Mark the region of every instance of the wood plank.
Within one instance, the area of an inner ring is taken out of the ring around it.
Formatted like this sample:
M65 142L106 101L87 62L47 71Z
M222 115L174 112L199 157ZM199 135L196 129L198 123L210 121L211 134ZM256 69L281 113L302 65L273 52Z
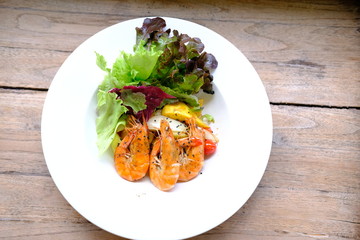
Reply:
M273 147L268 166L260 185L245 206L227 221L219 226L192 239L196 240L207 239L300 239L324 238L335 239L359 239L360 212L358 207L360 203L360 144L359 127L360 111L351 109L336 109L281 106L272 106L274 125ZM94 226L76 212L63 198L50 177L41 151L40 126L41 111L46 92L23 90L9 90L1 89L0 94L0 203L0 231L5 239L23 239L27 236L31 239L63 238L82 239L120 239Z
M0 156L1 162L0 169L0 173L48 175L48 172L45 166L41 145L40 127L42 107L47 92L31 91L5 90L0 89Z
M324 21L327 25L331 19L331 25L340 26L344 26L353 25L353 19L349 18L349 12L356 16L357 1L350 1L336 2L327 0L312 2L314 1L270 1L266 0L254 1L241 1L226 0L222 1L210 0L200 0L196 2L190 2L185 0L173 1L160 0L160 1L151 2L144 0L126 0L121 2L112 0L104 1L87 1L86 7L77 1L65 0L60 2L46 1L46 5L42 0L23 1L25 0L13 0L9 1L1 1L0 7L7 8L24 9L28 11L36 10L83 14L83 15L100 14L111 16L116 15L126 16L131 18L135 16L168 16L198 20L203 19L207 19L217 21L238 21L241 19L248 19L256 21L263 21L265 18L267 22L282 22L289 23L302 21L305 24L314 25L314 19ZM318 12L322 14L314 14Z
M48 89L56 73L69 54L68 52L57 51L42 49L18 48L0 47L0 54L1 58L0 63L0 86L8 87L35 88Z
M329 106L348 106L359 107L360 97L360 84L358 80L360 76L360 48L358 32L359 20L358 15L353 5L331 3L326 1L318 4L302 3L279 3L271 5L262 1L254 9L254 3L240 3L230 1L221 8L217 2L208 3L202 2L193 6L187 4L179 5L172 3L153 4L148 10L148 15L155 15L162 12L165 5L177 17L176 13L181 14L182 18L189 19L204 25L223 35L242 51L254 65L263 81L271 102L324 105ZM56 71L68 55L81 43L93 34L108 26L127 19L140 16L143 10L142 2L90 2L87 8L82 8L81 4L67 1L61 4L52 3L42 4L43 2L3 1L0 9L1 31L0 39L1 53L0 64L1 68L0 86L43 88L48 87ZM181 6L189 11L184 12Z
M359 219L355 216L359 202L359 195L345 193L341 195L319 191L305 190L301 191L294 189L265 187L261 185L246 204L237 213L224 223L213 229L193 239L237 239L262 239L281 239L285 237L292 239L321 236L333 239L355 239L359 237L358 229ZM109 234L93 225L79 215L62 197L49 177L43 176L32 176L10 175L0 174L0 187L2 194L0 198L2 204L0 208L0 229L4 238L9 239L22 239L27 236L31 239L42 239L52 237L59 239L66 236L70 236L75 239L95 239L100 236L116 239L113 235ZM355 215L352 219L348 219L350 215ZM269 177L265 174L264 178ZM16 199L16 205L13 204Z
M32 222L12 221L14 222L2 223L4 227L3 229L2 236L4 236L4 239L17 240L21 240L25 239L30 240L41 240L46 239L61 240L65 239L78 240L97 240L101 239L112 240L119 240L126 239L111 234L98 228L90 223L83 223L61 222L45 222L47 223L39 222Z
M1 192L0 199L1 204L0 209L0 224L1 238L8 239L69 239L121 239L99 228L88 221L80 215L67 203L58 190L49 176L40 176L5 174L0 174L0 188Z
M273 103L294 103L295 105L271 105L274 123L273 147L268 166L258 187L247 203L227 221L192 240L287 239L360 239L360 110L342 108L347 106L360 107L360 70L359 5L357 1L274 1L260 0L256 1L234 0L165 1L129 0L81 1L5 0L0 2L0 201L0 239L29 239L33 240L52 239L122 239L98 228L78 214L65 200L54 184L47 169L41 147L40 128L41 113L46 91L21 90L20 88L47 89L54 75L66 57L83 41L101 29L127 19L143 16L163 15L188 19L210 28L224 36L242 51L254 65L264 83L270 99ZM322 107L309 107L314 105L335 106L340 108Z
M283 3L271 6L261 3L258 9L244 3L240 6L235 2L230 2L231 8L225 8L226 15L204 12L201 7L206 3L195 4L184 17L191 20L191 11L199 10L194 21L204 25L223 35L243 51L258 71L264 83L271 102L278 102L335 106L348 106L359 107L360 97L360 85L358 80L360 76L360 46L357 28L360 23L352 5L317 4L313 5L299 4L287 5ZM60 5L39 5L33 2L11 1L11 3L4 1L3 6L12 6L0 8L1 24L3 33L0 37L1 53L2 57L0 61L1 71L0 86L15 86L47 88L55 73L69 53L91 35L108 26L135 16L121 12L116 13L113 9L134 9L134 5L125 2L115 6L113 2L102 3L101 7L93 1L85 10L71 1ZM153 14L162 9L155 4L151 9ZM175 5L170 4L170 8L175 12ZM234 8L239 11L235 15ZM46 57L50 61L42 61ZM56 8L50 11L50 6ZM313 18L315 11L317 19ZM18 8L23 3L24 7Z
M123 17L107 17L103 15L85 15L73 13L69 13L48 11L30 11L22 9L0 8L1 29L0 42L1 46L6 46L14 48L23 48L53 50L71 52L80 44L92 35L106 27L127 19Z

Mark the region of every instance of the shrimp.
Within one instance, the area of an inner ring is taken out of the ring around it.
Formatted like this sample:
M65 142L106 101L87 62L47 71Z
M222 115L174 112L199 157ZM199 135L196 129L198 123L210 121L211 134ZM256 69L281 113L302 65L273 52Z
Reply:
M135 181L140 179L144 177L147 172L149 167L150 151L150 146L148 136L148 130L147 125L145 120L143 125L138 122L133 118L129 120L132 127L127 129L128 134L126 135L117 147L115 151L114 157L115 161L115 166L116 170L121 177L129 181Z
M181 148L180 155L180 166L179 181L188 181L192 179L198 175L202 168L204 163L204 148L205 140L204 131L196 126L195 119L191 117L187 122L190 128L189 133L190 138L197 139L197 144L190 145L183 148Z
M179 170L180 166L178 160L179 162L179 148L173 135L172 131L169 126L169 124L166 120L162 120L160 126L160 135L155 141L150 156L150 165L149 172L150 178L153 184L159 189L163 191L167 191L173 188L177 182L179 175Z

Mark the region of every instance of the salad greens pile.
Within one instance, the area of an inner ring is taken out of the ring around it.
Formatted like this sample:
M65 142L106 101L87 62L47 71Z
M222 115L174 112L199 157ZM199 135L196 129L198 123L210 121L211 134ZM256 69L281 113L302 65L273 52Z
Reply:
M198 99L195 95L202 89L205 93L214 94L212 83L213 78L211 72L216 69L218 64L216 58L211 54L203 51L204 45L199 38L192 38L185 34L181 34L176 30L166 29L166 23L164 19L157 17L145 19L141 28L136 27L136 43L133 49L133 53L128 53L121 51L111 68L107 68L107 62L102 54L96 53L96 62L99 68L106 72L104 79L99 86L97 96L98 103L97 108L98 116L96 120L96 126L98 138L97 143L100 155L107 150L114 138L116 133L125 129L127 114L131 113L139 119L143 117L146 121L156 109L175 101L182 101L195 110L201 109Z

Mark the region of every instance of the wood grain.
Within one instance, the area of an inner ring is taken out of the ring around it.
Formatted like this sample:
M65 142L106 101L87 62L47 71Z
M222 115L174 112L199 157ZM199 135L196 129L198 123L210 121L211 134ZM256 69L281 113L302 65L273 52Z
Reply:
M20 86L34 88L48 88L55 73L65 59L76 47L93 34L113 24L132 18L147 15L163 15L188 19L208 27L221 34L241 50L254 65L265 85L271 102L282 103L311 104L342 107L346 106L359 107L360 97L360 70L359 12L355 3L343 4L323 1L317 4L289 2L281 2L275 3L264 1L257 4L232 0L226 3L215 1L201 1L194 4L185 1L175 2L160 1L152 2L144 1L118 2L114 1L100 2L91 1L83 8L79 2L64 1L60 4L53 2L44 5L41 1L4 1L0 6L1 31L0 42L4 56L0 61L1 70L0 86ZM27 71L34 63L37 67ZM33 55L40 49L41 54ZM13 71L3 71L10 68Z
M285 106L272 106L274 125L273 149L266 172L258 188L248 202L230 219L216 228L192 239L233 239L308 239L319 237L333 239L355 239L360 237L360 186L359 182L360 170L360 137L359 110L314 108ZM0 90L0 97L0 157L1 161L0 170L0 230L3 239L35 239L62 238L81 239L121 239L94 226L76 212L59 193L48 172L41 150L41 142L38 123L40 122L41 112L46 93L37 91L21 90Z
M63 197L54 183L47 169L41 146L41 116L43 104L52 79L63 62L78 45L97 32L109 26L128 19L145 16L166 16L186 19L203 25L221 34L241 50L252 63L261 77L270 99L274 125L273 144L268 166L258 187L247 203L229 219L217 227L191 239L196 240L237 240L290 239L303 240L326 239L337 240L360 239L360 38L360 6L358 1L315 1L227 0L223 1L207 0L190 1L186 0L173 1L157 0L91 1L3 0L0 4L0 239L22 240L65 239L99 239L120 240L124 239L102 230L85 219L75 211Z

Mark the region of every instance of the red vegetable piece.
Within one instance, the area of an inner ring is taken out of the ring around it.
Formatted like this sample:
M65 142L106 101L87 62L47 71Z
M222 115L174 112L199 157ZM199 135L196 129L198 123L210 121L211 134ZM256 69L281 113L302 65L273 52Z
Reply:
M209 155L213 154L216 150L217 146L215 142L211 140L207 139L205 139L204 153L205 155Z

